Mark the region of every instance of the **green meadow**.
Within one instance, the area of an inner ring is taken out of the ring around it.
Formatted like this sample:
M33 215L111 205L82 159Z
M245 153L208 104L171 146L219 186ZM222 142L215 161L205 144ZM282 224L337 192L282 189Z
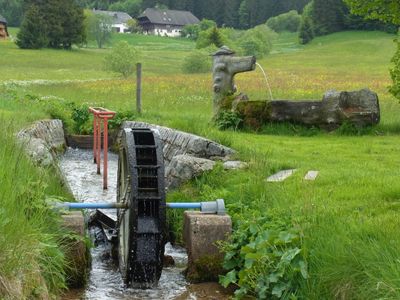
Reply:
M265 126L258 132L217 130L211 123L212 106L211 73L190 75L181 73L182 60L196 46L188 40L136 35L116 35L107 49L77 48L70 51L54 50L20 50L10 41L0 42L0 64L2 71L0 82L0 126L14 131L37 119L48 117L47 113L31 99L38 97L99 105L115 110L135 110L135 78L124 79L103 70L104 58L114 43L122 39L140 48L143 67L143 113L135 119L167 126L205 136L237 150L236 158L249 162L249 169L229 172L219 168L186 185L168 196L171 201L179 199L204 200L225 199L235 227L243 220L254 220L272 212L289 218L289 226L296 227L301 234L301 247L308 266L308 278L296 282L297 299L400 299L400 241L398 234L400 227L400 189L399 172L400 158L400 103L388 93L390 60L395 50L393 40L395 36L379 32L343 32L317 38L306 46L298 46L295 34L283 33L275 40L272 53L259 61L267 73L274 99L322 99L323 93L329 89L352 90L367 87L379 94L382 121L375 127L360 131L343 127L334 132L324 132L317 129L286 124ZM237 75L236 82L239 90L249 95L251 100L269 99L269 93L260 69L253 72ZM298 169L293 176L281 183L267 183L265 179L274 172L289 168ZM0 166L14 160L18 152L0 146ZM9 165L2 169L0 180L9 180L10 176L23 176L7 169L19 166ZM303 177L308 170L319 170L319 175L314 182L303 181ZM49 182L43 194L63 194L56 187L58 182ZM0 250L0 280L5 273L1 267L5 252ZM2 197L0 201L7 203L19 195ZM6 228L0 219L0 242ZM35 182L34 176L18 183ZM40 172L30 165L28 173ZM4 145L13 143L10 136ZM40 170L46 176L50 170ZM4 187L9 192L12 185ZM49 229L42 226L43 233Z

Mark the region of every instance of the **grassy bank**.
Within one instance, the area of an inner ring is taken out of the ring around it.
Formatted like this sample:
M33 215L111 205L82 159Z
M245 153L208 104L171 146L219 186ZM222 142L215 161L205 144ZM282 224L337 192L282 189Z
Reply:
M398 175L400 140L399 103L386 91L390 81L388 71L391 56L394 52L393 35L377 32L343 32L316 39L308 46L296 45L295 35L285 34L276 41L273 53L259 62L267 72L275 99L320 99L327 89L349 90L367 87L379 93L382 123L362 134L344 129L333 133L287 125L268 125L260 133L219 131L211 125L211 74L188 75L180 73L181 59L195 46L187 41L155 37L117 36L116 39L127 38L131 44L141 45L143 54L143 113L138 119L172 127L206 136L238 150L238 158L250 162L250 167L246 170L227 172L220 168L194 181L169 195L170 200L186 199L199 200L225 198L238 233L242 222L273 214L286 222L285 227L296 229L304 257L308 265L308 279L293 281L297 297L305 299L399 299L400 293L398 254L400 250L400 242L397 235L400 224L399 214L400 186ZM60 98L78 103L87 102L118 110L134 109L135 79L123 80L102 70L102 59L109 50L83 49L68 52L51 50L31 51L18 50L11 43L2 43L0 64L8 70L3 76L2 81L43 79L72 80L90 79L95 81L82 81L46 83L29 82L3 85L3 98L0 104L0 111L9 118L22 112L21 123L41 117L46 114L27 94L55 101ZM260 70L254 72L237 75L237 86L253 100L269 98ZM297 168L296 174L283 183L267 183L264 178L284 168ZM318 170L320 174L315 182L306 182L302 179L307 170ZM5 102L6 93L16 93L27 100L21 102ZM40 66L23 57L42 59Z
M14 134L14 125L4 117L0 115L0 122L2 126L6 126L0 138L0 236L0 299L30 299L35 298L46 299L50 296L59 294L65 286L65 272L67 264L64 260L62 237L66 234L59 229L59 216L50 210L45 202L46 195L65 195L65 191L60 188L60 182L52 175L53 171L40 169L33 165L25 155L20 145L15 144Z

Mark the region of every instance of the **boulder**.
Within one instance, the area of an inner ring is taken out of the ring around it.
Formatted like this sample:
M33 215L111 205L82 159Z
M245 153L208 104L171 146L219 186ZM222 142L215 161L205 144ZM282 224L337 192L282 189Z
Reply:
M223 168L226 170L231 170L244 169L248 167L248 164L244 162L240 161L227 161L223 163Z
M47 167L54 163L57 155L65 150L66 145L64 131L62 121L57 119L53 120L41 120L22 130L17 135L18 141L25 147L26 151L33 161L40 165Z
M166 167L165 171L166 183L167 188L172 189L177 187L183 183L188 181L195 177L200 175L205 172L213 169L216 163L216 162L208 159L200 158L188 155L177 155L172 158L170 163Z

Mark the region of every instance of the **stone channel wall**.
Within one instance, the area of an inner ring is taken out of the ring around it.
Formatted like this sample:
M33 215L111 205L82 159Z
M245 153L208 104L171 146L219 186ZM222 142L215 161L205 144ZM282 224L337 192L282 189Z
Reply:
M151 124L142 122L131 121L127 121L122 124L122 128L148 128L157 130L164 145L163 151L165 166L167 167L175 156L180 155L188 155L200 158L212 159L217 158L223 158L235 154L234 150L202 137L166 127Z
M165 170L165 184L167 189L173 189L178 187L185 182L204 173L213 169L216 163L215 160L220 160L227 161L235 152L234 150L202 137L166 127L141 122L131 121L127 121L122 124L122 128L149 128L158 132L163 143L163 151Z
M63 153L66 147L66 141L62 121L57 119L52 120L41 120L34 123L28 127L20 131L17 135L18 140L25 148L27 153L35 163L46 167L51 165L58 166L57 157L60 153Z

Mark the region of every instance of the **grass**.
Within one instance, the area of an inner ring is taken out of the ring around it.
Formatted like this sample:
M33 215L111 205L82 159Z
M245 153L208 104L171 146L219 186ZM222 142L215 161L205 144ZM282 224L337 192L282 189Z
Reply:
M187 40L131 35L115 35L112 43L125 39L142 48L143 78L143 113L139 119L176 128L206 136L238 150L237 158L250 162L249 170L226 172L220 168L192 182L169 196L170 200L179 199L209 199L224 198L235 223L242 218L251 219L272 209L291 216L293 225L301 228L304 236L303 246L309 266L310 278L299 283L298 295L305 299L400 299L400 266L398 262L400 243L398 238L400 199L400 185L398 175L400 142L399 103L386 91L390 81L388 72L391 57L395 51L394 36L379 32L343 32L315 39L311 44L304 46L296 45L296 35L285 33L276 40L273 53L259 62L266 70L275 99L320 99L327 89L350 90L368 87L379 94L381 109L381 124L359 135L346 135L340 132L328 133L285 124L266 126L260 133L217 131L211 124L211 74L193 75L181 74L182 59L195 45ZM109 49L78 49L71 51L42 50L38 51L18 50L10 43L0 43L0 64L5 69L1 81L46 79L70 80L74 81L49 84L9 85L3 87L0 113L10 120L18 112L20 116L17 127L35 119L45 117L46 113L34 105L4 100L7 94L53 96L80 103L87 102L118 110L133 109L135 101L135 79L123 80L102 70L102 59ZM269 99L260 70L254 72L237 75L237 86L253 99ZM265 178L277 171L286 168L296 168L297 172L285 182L273 184L265 182ZM307 170L318 170L320 174L315 182L307 182L302 179ZM76 81L88 78L95 81Z
M63 233L59 228L59 217L45 205L45 195L65 195L65 191L60 186L59 180L50 174L55 171L39 169L35 166L25 157L22 147L16 144L13 135L13 124L0 117L1 126L8 124L0 138L0 183L1 187L0 194L0 297L6 296L7 299L47 298L51 295L56 295L65 288L64 269L66 265L64 258L62 240Z

